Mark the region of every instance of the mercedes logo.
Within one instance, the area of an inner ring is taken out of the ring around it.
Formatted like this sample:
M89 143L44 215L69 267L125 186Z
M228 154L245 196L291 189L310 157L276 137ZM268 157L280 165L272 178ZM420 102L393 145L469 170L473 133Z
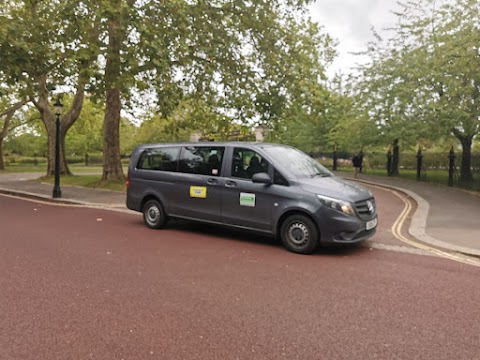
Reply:
M372 202L371 201L367 201L367 206L370 213L373 213L374 211L374 207Z

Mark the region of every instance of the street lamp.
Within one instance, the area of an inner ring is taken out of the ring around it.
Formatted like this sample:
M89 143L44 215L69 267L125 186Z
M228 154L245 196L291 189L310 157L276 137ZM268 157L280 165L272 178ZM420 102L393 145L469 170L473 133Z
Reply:
M53 198L61 198L60 179L60 116L62 113L63 105L61 102L58 96L54 106L54 110L56 117L56 130L55 153L55 179L53 191Z

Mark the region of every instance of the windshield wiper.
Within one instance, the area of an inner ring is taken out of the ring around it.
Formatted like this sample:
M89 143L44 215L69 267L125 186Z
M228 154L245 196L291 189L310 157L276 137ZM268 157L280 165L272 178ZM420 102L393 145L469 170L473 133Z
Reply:
M320 177L328 177L332 176L328 173L314 173L316 174L312 174L311 177L312 178L319 176Z

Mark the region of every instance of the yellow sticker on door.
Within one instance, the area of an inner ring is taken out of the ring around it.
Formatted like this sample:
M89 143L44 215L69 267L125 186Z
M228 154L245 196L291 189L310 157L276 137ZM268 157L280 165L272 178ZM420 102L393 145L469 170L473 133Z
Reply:
M251 193L245 193L241 192L240 195L240 205L242 206L255 207L255 194Z
M197 198L206 198L207 196L207 189L206 187L198 186L190 186L190 197Z

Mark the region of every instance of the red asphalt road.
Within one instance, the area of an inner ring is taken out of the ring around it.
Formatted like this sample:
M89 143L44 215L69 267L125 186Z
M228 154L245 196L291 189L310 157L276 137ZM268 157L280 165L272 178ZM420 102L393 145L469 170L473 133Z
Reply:
M440 258L358 247L346 250L322 250L311 256L295 255L284 250L278 242L260 236L214 229L203 225L175 223L165 230L155 231L145 227L140 216L104 210L54 206L0 196L0 360L37 359L299 359L480 359L480 269ZM388 229L395 217L394 211L384 212L375 241L391 241ZM375 190L380 210L388 200L401 212L402 202L389 192Z

